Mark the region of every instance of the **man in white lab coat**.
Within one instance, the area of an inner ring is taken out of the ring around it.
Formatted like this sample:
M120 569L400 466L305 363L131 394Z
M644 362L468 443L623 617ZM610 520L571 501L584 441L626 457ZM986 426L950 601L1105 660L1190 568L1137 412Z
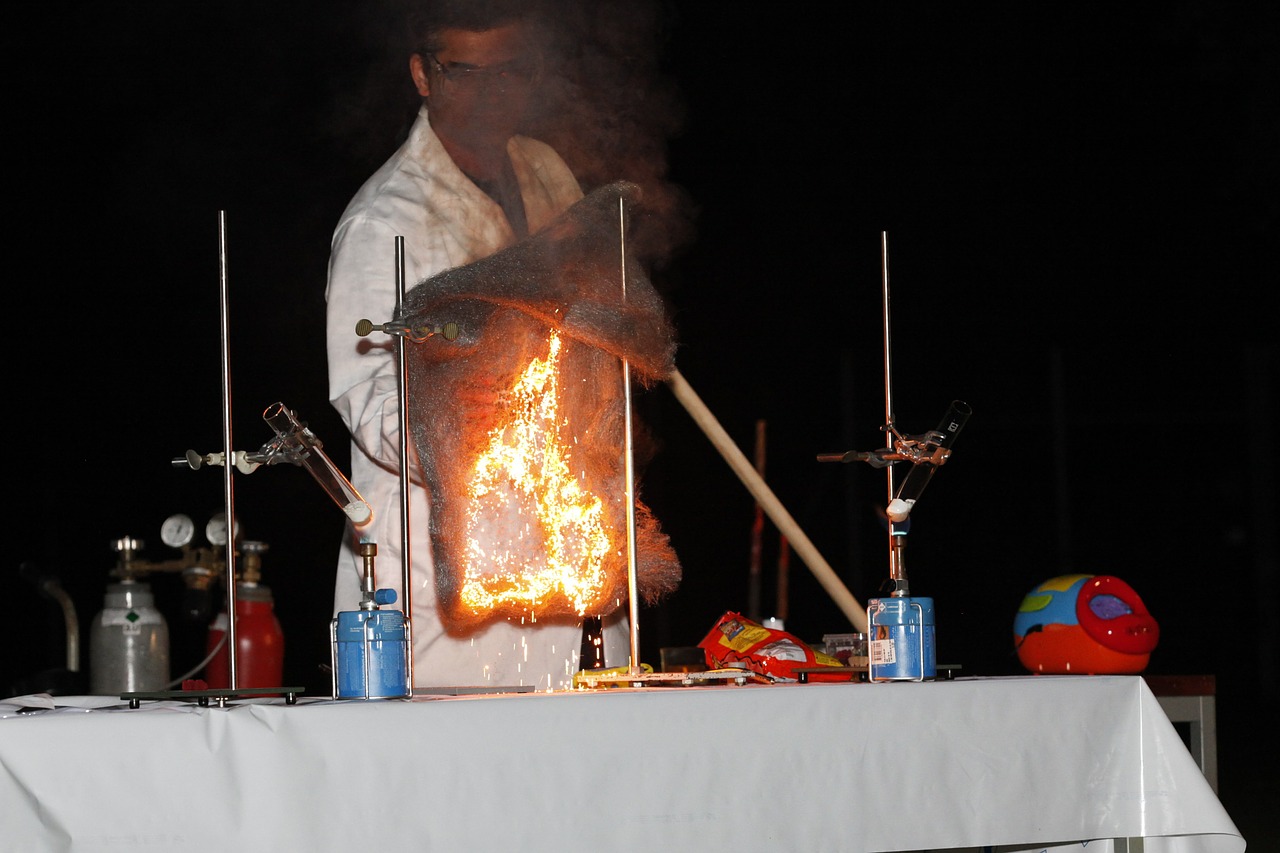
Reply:
M380 323L393 319L396 303L395 237L403 237L406 287L446 270L474 263L534 233L584 196L567 164L547 144L516 134L524 113L536 94L542 63L532 24L521 15L522 3L489 3L437 4L414 25L419 44L410 57L410 73L423 104L404 144L358 191L339 221L333 238L326 299L330 397L352 434L351 481L376 513L368 527L350 530L341 550L335 588L335 612L358 609L363 564L355 549L362 538L377 542L377 586L400 590L402 577L399 484L399 401L394 338L377 334L361 338L354 331L358 319ZM410 489L414 687L527 686L546 690L569 686L577 669L582 623L576 619L497 620L462 635L448 631L437 606L428 529L429 493L419 482ZM628 662L628 630L623 608L604 621L605 661L613 667Z

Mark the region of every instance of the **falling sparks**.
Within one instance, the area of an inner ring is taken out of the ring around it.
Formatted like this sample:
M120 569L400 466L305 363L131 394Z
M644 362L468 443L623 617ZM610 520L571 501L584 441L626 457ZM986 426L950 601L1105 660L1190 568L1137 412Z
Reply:
M511 390L511 405L505 419L489 432L487 449L475 460L469 491L468 536L460 601L479 614L506 605L527 606L531 615L538 602L561 595L582 615L607 583L604 559L611 551L602 499L586 490L573 470L567 424L561 413L558 361L561 347L560 337L552 332L546 359L533 359Z

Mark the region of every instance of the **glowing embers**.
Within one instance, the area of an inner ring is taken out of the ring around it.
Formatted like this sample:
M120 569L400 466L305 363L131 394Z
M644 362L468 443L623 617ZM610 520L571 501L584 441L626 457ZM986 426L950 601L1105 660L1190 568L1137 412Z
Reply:
M522 604L536 617L541 604L561 598L580 615L595 606L608 585L604 562L612 547L603 500L582 487L582 474L573 470L570 430L562 415L558 363L562 341L553 331L546 359L533 359L511 390L509 410L490 434L487 447L476 460L468 492L467 536L460 601L477 615Z

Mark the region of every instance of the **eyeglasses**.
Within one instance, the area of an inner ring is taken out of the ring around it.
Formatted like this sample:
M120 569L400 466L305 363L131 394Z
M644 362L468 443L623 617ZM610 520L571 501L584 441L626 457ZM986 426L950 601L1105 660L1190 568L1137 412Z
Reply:
M461 63L442 64L432 53L425 53L425 57L448 89L463 92L472 92L484 89L492 89L503 92L522 89L530 85L537 74L533 61L519 60L496 65L478 66Z

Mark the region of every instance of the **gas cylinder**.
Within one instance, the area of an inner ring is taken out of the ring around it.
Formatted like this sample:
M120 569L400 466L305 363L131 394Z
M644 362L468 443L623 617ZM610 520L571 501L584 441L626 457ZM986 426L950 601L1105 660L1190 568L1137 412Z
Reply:
M132 578L108 585L103 610L95 617L90 634L90 693L97 695L116 695L128 692L163 691L168 684L170 666L168 625L162 614L156 609L149 584Z
M929 597L896 597L868 599L869 649L869 680L874 681L921 681L936 678L936 631L933 599Z
M372 606L360 610L339 612L332 621L333 658L335 698L402 698L411 695L408 665L408 640L403 611L382 610L380 606L394 603L397 597L395 589L378 589L370 601Z
M412 695L412 681L408 627L402 611L381 609L383 605L393 604L398 596L394 589L375 589L376 542L361 542L359 548L363 566L360 610L339 612L331 622L331 657L334 698L358 698L365 699L404 698Z
M237 688L280 687L283 683L284 636L280 623L274 611L273 598L270 588L260 583L261 554L268 546L259 542L244 542L240 545L243 566L240 579L236 585L236 674ZM205 680L210 688L230 688L229 659L225 645L206 667ZM209 627L206 653L212 653L229 631L225 606Z

